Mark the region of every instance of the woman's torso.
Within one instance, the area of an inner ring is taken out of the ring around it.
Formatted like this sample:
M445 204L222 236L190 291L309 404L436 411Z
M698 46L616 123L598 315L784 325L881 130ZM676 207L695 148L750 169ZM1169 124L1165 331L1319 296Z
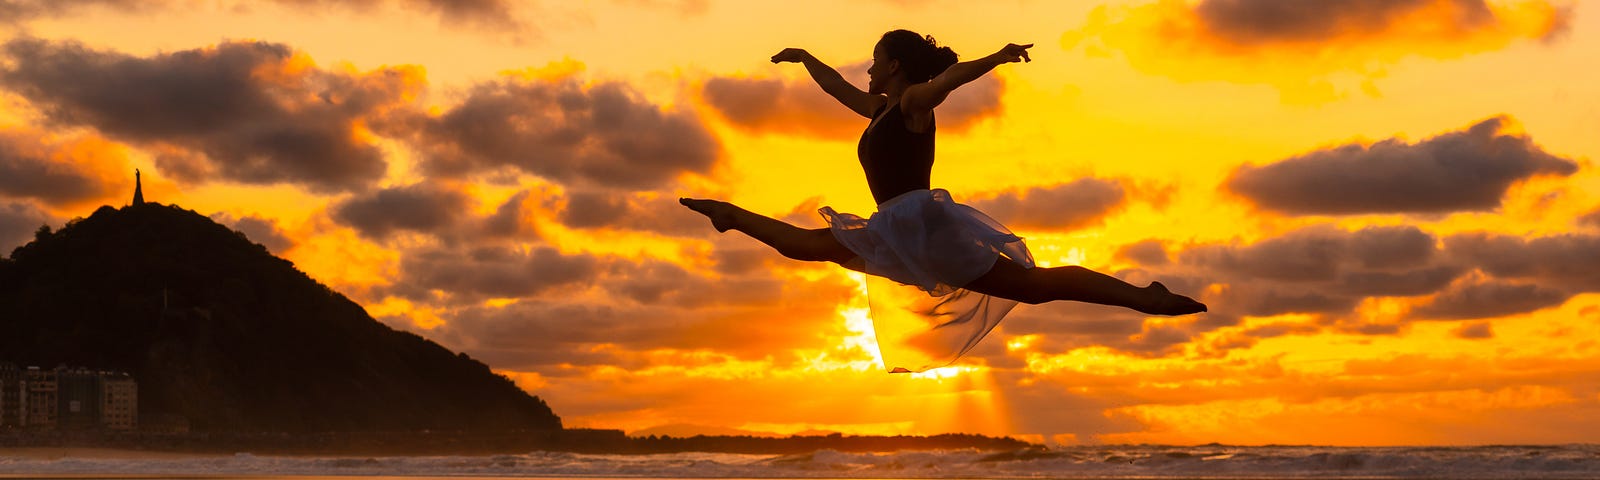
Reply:
M875 119L863 133L858 146L858 157L865 173L869 188L876 202L880 204L905 192L929 189L934 153L934 123L930 120L927 132L914 132L907 128L906 120L898 104L891 104L875 113Z

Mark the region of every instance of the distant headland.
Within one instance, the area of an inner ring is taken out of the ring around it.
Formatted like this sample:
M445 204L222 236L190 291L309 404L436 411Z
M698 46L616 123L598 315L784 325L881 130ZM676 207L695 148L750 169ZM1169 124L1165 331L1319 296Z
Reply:
M239 233L191 210L146 200L138 171L131 204L120 208L103 206L86 218L73 219L57 231L41 226L34 239L0 260L0 359L22 365L87 365L126 372L138 380L138 415L181 418L193 432L337 432L439 430L476 432L561 429L561 421L546 405L482 363L409 332L397 331L373 319L361 306L310 277Z

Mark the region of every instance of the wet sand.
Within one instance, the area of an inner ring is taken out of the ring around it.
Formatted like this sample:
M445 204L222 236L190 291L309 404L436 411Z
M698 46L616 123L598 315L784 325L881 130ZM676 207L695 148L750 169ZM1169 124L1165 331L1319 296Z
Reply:
M0 458L16 458L34 460L52 460L78 458L95 459L176 459L215 456L229 456L225 454L176 452L84 447L0 447Z

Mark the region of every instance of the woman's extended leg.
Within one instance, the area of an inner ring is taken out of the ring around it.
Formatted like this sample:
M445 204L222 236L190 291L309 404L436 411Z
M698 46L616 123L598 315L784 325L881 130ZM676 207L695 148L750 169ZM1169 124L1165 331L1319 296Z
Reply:
M736 230L772 247L788 258L807 261L830 261L858 271L864 270L855 254L838 242L829 229L803 229L775 219L754 213L727 202L711 200L681 198L679 203L708 217L718 231Z
M1068 300L1125 307L1145 313L1161 315L1181 315L1206 311L1206 306L1188 297L1171 293L1159 281L1141 289L1119 279L1078 266L1069 266L1049 268L1025 268L1005 258L999 258L989 272L963 287L973 291L1032 304L1061 300Z
M1147 287L1137 287L1110 276L1077 266L1028 269L1001 257L988 272L964 287L984 294L1035 304L1058 300L1069 300L1125 307L1150 314L1179 315L1205 311L1206 306L1185 296L1170 293L1159 281ZM738 230L772 247L788 258L810 261L830 261L857 271L865 271L858 257L835 239L829 229L804 229L749 211L726 202L683 198L679 203L708 217L719 232Z

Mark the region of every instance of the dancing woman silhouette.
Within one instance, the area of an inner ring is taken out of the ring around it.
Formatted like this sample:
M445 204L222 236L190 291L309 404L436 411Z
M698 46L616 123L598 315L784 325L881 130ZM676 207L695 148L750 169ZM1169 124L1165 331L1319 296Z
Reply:
M807 230L721 201L683 198L679 203L708 217L717 231L738 230L772 247L788 258L807 261L827 261L868 274L871 314L887 368L894 372L917 371L949 365L971 348L1018 302L1031 304L1067 300L1118 306L1156 315L1180 315L1206 311L1205 305L1169 291L1158 281L1142 288L1080 266L1037 268L1022 239L976 209L954 202L944 189L931 189L930 178L934 157L935 109L957 88L1008 62L1030 61L1027 45L1009 44L992 55L959 64L952 49L938 46L932 37L896 29L883 35L874 48L867 92L856 88L830 67L802 49L787 48L772 57L773 63L801 63L823 90L856 113L871 119L858 144L858 156L878 209L868 220L825 207L819 210L831 227Z

